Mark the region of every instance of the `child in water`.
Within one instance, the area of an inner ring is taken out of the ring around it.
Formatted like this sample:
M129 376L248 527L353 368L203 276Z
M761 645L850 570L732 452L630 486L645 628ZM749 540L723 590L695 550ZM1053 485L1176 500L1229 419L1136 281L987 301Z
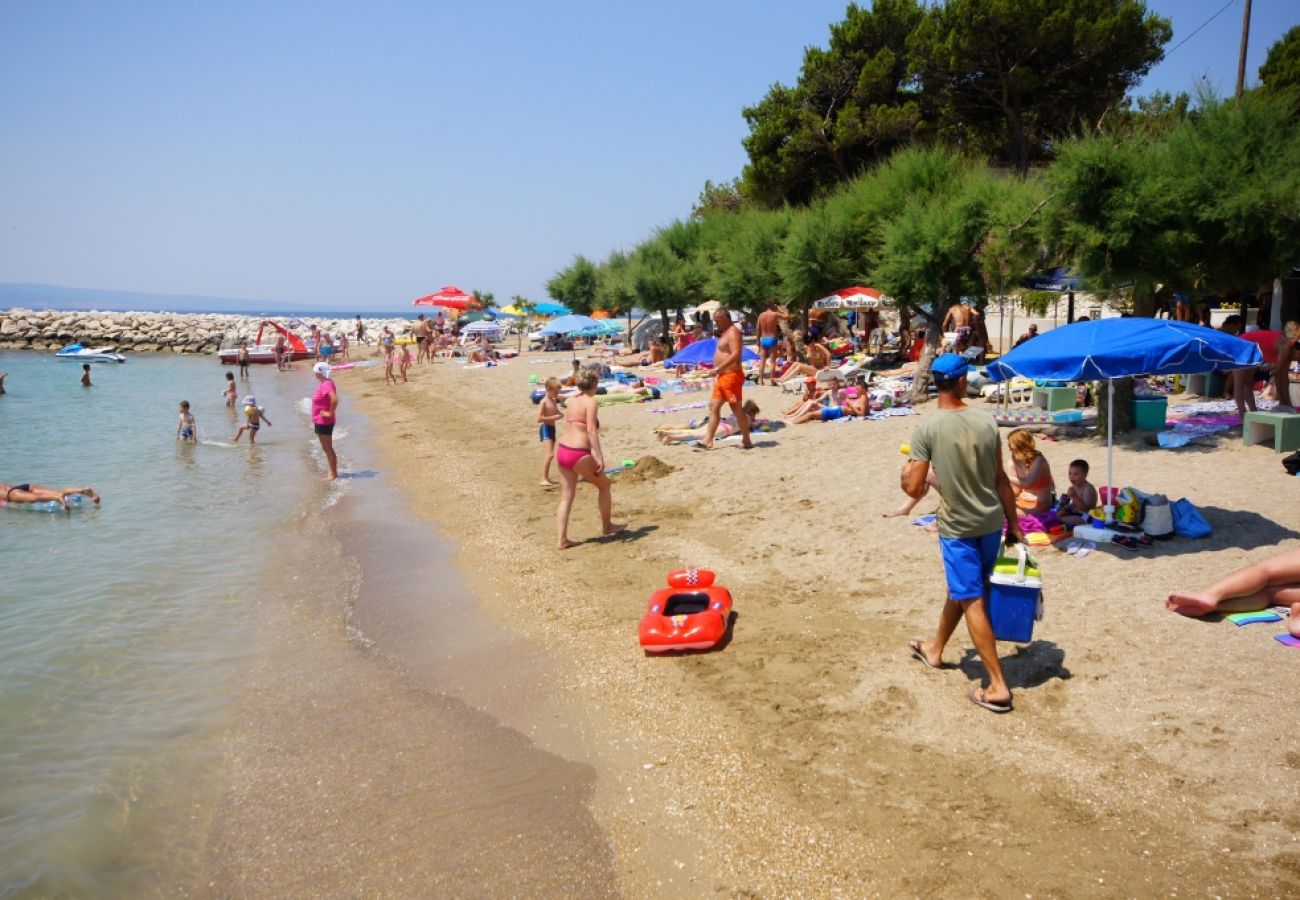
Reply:
M250 439L250 445L255 444L255 437L262 423L271 426L270 420L266 418L263 410L256 403L255 397L250 395L244 399L244 414L246 418L246 423L240 426L233 440L238 443L243 433L248 431Z
M85 363L82 367L83 371L80 382L83 387L92 387L91 376L91 367L89 363Z
M559 483L550 479L550 467L555 455L556 437L556 423L562 416L559 407L558 395L562 384L558 378L552 377L547 379L544 385L546 394L540 403L537 418L539 425L539 441L543 443L545 453L540 486L549 488Z
M246 342L241 342L237 357L240 379L247 379L249 375L250 354Z
M225 375L226 381L223 396L227 407L234 408L236 404L237 394L237 390L234 372L227 371Z
M197 443L197 428L195 419L190 410L190 405L188 401L180 401L179 408L179 418L176 439L183 442Z

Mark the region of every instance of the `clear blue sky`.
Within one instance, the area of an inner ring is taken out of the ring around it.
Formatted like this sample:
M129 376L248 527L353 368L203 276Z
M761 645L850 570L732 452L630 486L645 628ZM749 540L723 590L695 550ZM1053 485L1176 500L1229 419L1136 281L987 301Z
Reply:
M772 82L794 82L805 45L826 43L829 24L843 17L844 0L665 0L652 4L601 2L518 3L84 2L50 1L0 4L0 281L276 300L347 309L393 309L446 283L492 291L502 303L515 293L542 300L545 281L579 252L597 259L642 240L654 227L686 214L706 179L727 181L743 167L741 107L759 100ZM1202 77L1227 94L1234 85L1243 0L1239 0L1154 70L1141 91L1191 89ZM1300 19L1296 0L1255 0L1248 74L1252 84L1267 47ZM1225 4L1223 0L1158 0L1148 5L1174 21L1174 46Z

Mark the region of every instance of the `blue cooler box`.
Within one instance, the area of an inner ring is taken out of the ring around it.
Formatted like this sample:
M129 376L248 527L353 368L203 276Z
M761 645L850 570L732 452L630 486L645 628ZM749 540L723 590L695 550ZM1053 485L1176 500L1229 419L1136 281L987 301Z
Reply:
M1023 544L1017 544L1018 555L1014 557L1000 556L990 579L988 612L991 625L997 640L1025 643L1032 640L1034 623L1042 618L1042 580L1036 565L1028 555Z

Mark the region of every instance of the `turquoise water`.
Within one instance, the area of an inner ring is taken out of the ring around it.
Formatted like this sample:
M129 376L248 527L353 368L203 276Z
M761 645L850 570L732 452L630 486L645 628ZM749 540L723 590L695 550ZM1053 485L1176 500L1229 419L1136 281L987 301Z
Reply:
M329 496L302 401L316 384L306 368L285 373L257 366L239 394L254 393L274 426L262 428L257 447L230 444L239 413L223 405L224 369L212 360L163 354L92 366L93 388L79 386L80 365L40 354L0 352L7 393L0 397L0 481L93 486L103 497L102 506L67 514L0 512L0 894L131 893L200 854L237 680L256 652L259 598L266 583L275 579L277 547ZM175 442L177 403L189 399L203 441L197 446Z

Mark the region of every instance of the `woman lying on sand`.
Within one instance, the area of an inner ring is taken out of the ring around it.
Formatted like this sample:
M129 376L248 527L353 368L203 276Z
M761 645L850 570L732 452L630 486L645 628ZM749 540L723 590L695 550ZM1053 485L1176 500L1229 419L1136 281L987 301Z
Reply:
M696 424L671 425L657 426L653 430L661 442L665 445L687 443L704 439L707 432L708 418L707 416ZM723 438L736 433L738 425L735 415L728 415L719 421L716 437ZM743 405L743 410L750 420L751 428L768 423L767 420L757 418L760 408L753 400L746 400Z
M1236 570L1218 582L1200 592L1192 593L1171 592L1166 601L1166 608L1185 616L1196 617L1219 613L1259 611L1277 605L1290 605L1288 629L1293 636L1300 637L1300 550L1294 550L1271 559Z
M90 487L55 488L31 483L12 485L0 482L0 494L7 503L15 504L22 503L36 503L53 501L61 504L64 508L68 508L67 497L75 495L83 495L91 498L94 504L100 504L100 496Z

